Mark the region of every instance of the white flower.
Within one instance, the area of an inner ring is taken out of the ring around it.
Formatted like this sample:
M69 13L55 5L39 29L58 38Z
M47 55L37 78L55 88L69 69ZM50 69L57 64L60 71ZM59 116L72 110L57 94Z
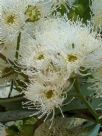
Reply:
M65 62L66 62L67 68L68 69L69 69L73 72L77 73L77 75L80 69L80 66L82 66L85 58L86 56L86 54L83 54L80 50L80 48L76 50L75 48L70 50L71 49L66 48L63 52L62 50L61 56L62 55Z
M90 89L94 91L95 94L96 92L96 95L94 96L98 97L102 97L102 66L100 66L100 67L92 71L92 78L88 79L88 82L92 84L89 88Z
M95 25L97 27L101 27L102 29L102 0L97 0L99 1L95 0L92 0L92 5L90 6L93 13L92 20L92 21Z
M13 33L13 34L19 32L23 26L25 22L25 20L24 13L19 0L14 0L16 1L10 0L2 0L1 5L1 27L3 30L4 32L5 30L5 35L9 35Z
M21 56L20 61L19 59L20 64L25 65L29 70L30 66L32 68L34 68L38 70L42 69L43 65L45 62L47 63L51 54L51 52L49 52L45 46L39 45L41 44L36 41L36 40L29 38L28 37L27 41L25 41L21 42L21 48L20 52Z
M25 96L28 100L32 101L31 102L34 106L30 106L29 104L28 108L30 108L34 109L35 106L36 111L37 110L34 114L34 115L38 115L39 118L41 118L46 115L47 115L47 117L52 113L53 113L52 120L53 120L55 113L55 109L58 107L62 114L61 106L62 106L64 101L66 98L66 92L64 92L63 87L60 83L62 82L60 81L58 85L54 84L53 85L51 84L47 84L47 83L43 81L44 82L40 82L34 81L32 80L30 84L29 84L26 93L25 91Z

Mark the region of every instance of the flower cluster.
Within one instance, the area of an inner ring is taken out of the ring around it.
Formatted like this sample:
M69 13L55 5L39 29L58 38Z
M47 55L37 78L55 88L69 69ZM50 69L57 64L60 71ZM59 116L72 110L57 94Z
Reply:
M44 1L38 0L1 0L1 17L0 28L1 32L0 37L0 74L3 80L3 76L7 75L6 82L10 82L13 79L18 86L19 80L26 85L22 87L26 98L30 101L23 105L29 105L29 108L33 108L37 111L33 114L38 116L40 118L46 115L45 121L52 112L53 114L51 120L53 120L55 113L55 109L58 108L63 115L61 108L65 103L68 93L71 89L74 83L74 76L78 75L80 76L84 76L92 72L93 74L93 79L87 82L96 83L92 86L97 91L102 93L102 75L99 73L102 73L101 66L102 68L102 43L100 33L94 30L94 26L89 22L85 25L79 18L75 21L69 20L67 16L68 10L68 3L73 3L73 1L61 0L48 0L50 1L42 0ZM55 10L56 4L60 7L61 5L65 6L66 12L63 17L59 14L53 15L53 11ZM97 7L93 1L92 8L94 15L95 21L97 14ZM20 73L22 75L27 76L27 81L17 75ZM16 73L11 78L12 72ZM102 23L101 18L98 24ZM101 13L99 12L99 13L101 17Z

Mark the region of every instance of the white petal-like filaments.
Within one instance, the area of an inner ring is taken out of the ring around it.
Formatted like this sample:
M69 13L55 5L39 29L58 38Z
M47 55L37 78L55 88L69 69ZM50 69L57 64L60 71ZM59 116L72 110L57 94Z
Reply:
M65 61L67 64L68 70L70 71L78 72L80 66L83 66L84 62L88 55L95 51L98 48L100 48L101 44L100 40L96 39L97 33L93 31L93 28L89 23L88 26L84 24L83 25L81 21L71 22L71 21L60 18L56 18L58 19L48 19L39 24L35 27L35 31L34 34L36 38L37 39L48 48L52 48L52 50L57 50L58 53L63 62Z
M14 0L16 1L10 0L7 1L5 0L4 1L2 0L1 5L1 27L5 33L9 34L16 33L22 28L25 22L25 20L24 13L19 0Z
M38 116L38 118L41 118L46 115L48 116L45 118L49 118L48 117L52 112L53 114L53 115L51 119L51 121L52 121L54 117L55 111L56 108L60 109L62 115L64 116L62 112L61 107L63 103L66 98L67 97L64 97L63 93L64 93L60 85L60 82L58 87L58 84L57 86L53 84L54 85L46 85L46 83L44 84L45 83L40 83L35 81L31 81L30 85L29 83L27 90L29 90L25 92L25 96L27 99L32 101L32 105L33 103L37 110L38 108L39 110L33 114ZM31 107L32 109L34 108L32 107Z
M27 67L26 74L28 74L31 80L31 82L28 86L27 90L25 93L25 95L27 99L32 101L34 104L39 103L40 105L35 106L36 108L40 110L34 114L38 114L40 119L43 116L48 115L53 112L56 108L59 108L62 114L61 108L60 107L62 106L67 95L66 92L63 92L64 89L70 88L70 85L69 80L72 74L74 73L82 75L80 72L80 67L84 66L86 70L89 66L90 68L90 64L86 61L90 55L91 54L99 48L100 48L101 44L100 40L97 39L97 34L93 31L93 27L90 24L87 26L80 21L72 22L63 18L55 18L53 19L46 19L42 21L41 21L34 27L34 31L32 36L28 38L25 42L21 44L21 48L25 50L21 50L21 59L19 62ZM34 107L29 107L32 108Z

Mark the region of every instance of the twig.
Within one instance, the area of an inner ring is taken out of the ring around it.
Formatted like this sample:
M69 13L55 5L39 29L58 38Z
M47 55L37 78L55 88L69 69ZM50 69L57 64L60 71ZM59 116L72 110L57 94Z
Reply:
M17 39L17 44L15 57L17 61L18 59L20 46L21 37L21 33L20 31Z
M10 97L13 89L13 85L14 83L12 79L11 84L10 91L8 97L9 99Z

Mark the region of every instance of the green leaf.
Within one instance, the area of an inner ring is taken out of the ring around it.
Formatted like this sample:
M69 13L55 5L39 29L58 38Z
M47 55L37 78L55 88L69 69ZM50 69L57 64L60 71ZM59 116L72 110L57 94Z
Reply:
M77 118L78 119L73 118L69 118L65 117L66 118L61 118L61 116L55 118L52 126L50 130L49 128L50 124L50 121L48 121L44 123L36 129L35 134L34 136L43 136L47 135L45 136L51 136L49 135L54 136L98 136L98 132L100 128L100 125L94 124L91 122Z
M4 122L3 123L11 121L20 120L28 117L32 115L33 113L34 115L34 111L24 110L16 110L14 111L0 112L0 122Z
M98 133L100 128L100 124L98 124L92 128L91 132L89 132L88 136L98 136Z
M11 126L6 129L7 135L8 136L18 136L19 131L17 127L14 125Z
M33 125L24 125L22 128L21 132L20 132L19 136L33 136L33 135L34 131L33 133L34 129L33 131L34 127Z

